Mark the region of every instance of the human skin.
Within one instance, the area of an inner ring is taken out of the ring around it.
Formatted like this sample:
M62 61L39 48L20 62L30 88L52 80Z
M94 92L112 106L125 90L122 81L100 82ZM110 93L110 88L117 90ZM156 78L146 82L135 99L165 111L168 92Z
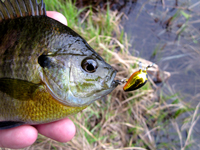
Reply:
M74 123L69 119L67 118L55 122L44 124L32 126L30 125L24 125L10 129L0 130L0 147L7 148L18 149L27 147L31 145L36 141L39 132L45 136L60 142L68 142L74 137L76 130ZM67 21L65 17L61 14L57 12L51 11L47 11L47 16L59 21L64 24L67 25Z

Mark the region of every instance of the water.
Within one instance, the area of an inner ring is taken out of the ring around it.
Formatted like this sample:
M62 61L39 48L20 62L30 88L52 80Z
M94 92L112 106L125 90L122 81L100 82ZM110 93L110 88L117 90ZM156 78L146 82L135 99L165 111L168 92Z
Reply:
M133 55L147 59L152 61L159 65L160 68L171 73L171 78L168 80L169 88L162 88L169 94L173 94L178 93L180 98L185 102L195 108L198 105L200 97L200 32L200 4L199 0L165 0L161 1L155 0L139 0L134 2L130 2L122 11L128 16L128 20L124 17L122 22L125 32L128 35L131 46L130 51ZM173 146L180 149L181 145L178 135L173 126L169 123L168 128L169 133L159 132L154 134L158 145L161 142L174 141L178 142ZM194 138L194 142L190 148L195 149L199 149L198 141L200 140L200 121L198 121L195 126L192 136ZM183 119L189 115L187 114L183 114L177 119L183 138L183 146L188 134L182 125Z

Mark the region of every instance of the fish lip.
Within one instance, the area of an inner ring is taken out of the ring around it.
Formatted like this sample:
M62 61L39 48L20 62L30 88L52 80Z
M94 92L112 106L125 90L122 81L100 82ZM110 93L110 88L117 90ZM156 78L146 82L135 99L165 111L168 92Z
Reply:
M111 84L111 88L116 88L119 84L118 80L114 80L115 77L117 72L115 69L112 73L111 78L111 82L112 80Z

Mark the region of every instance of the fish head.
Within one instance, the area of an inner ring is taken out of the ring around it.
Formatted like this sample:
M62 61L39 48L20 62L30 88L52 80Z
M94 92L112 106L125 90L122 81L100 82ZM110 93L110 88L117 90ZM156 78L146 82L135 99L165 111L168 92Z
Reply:
M112 69L112 67L104 61L101 57L95 56L88 56L84 57L74 58L74 62L71 67L70 80L69 86L71 94L74 96L72 97L77 97L79 98L78 103L87 103L87 104L91 103L95 100L99 99L104 96L110 93L118 84L114 79L115 75L116 75L116 71Z
M50 55L41 55L38 62L42 66L43 70L41 74L42 81L44 82L48 92L57 100L66 105L71 106L81 106L88 105L98 99L105 96L114 90L118 86L118 82L114 80L116 75L116 71L108 64L104 60L101 56L96 53L84 40L78 42L73 44L68 48L64 47L55 53Z

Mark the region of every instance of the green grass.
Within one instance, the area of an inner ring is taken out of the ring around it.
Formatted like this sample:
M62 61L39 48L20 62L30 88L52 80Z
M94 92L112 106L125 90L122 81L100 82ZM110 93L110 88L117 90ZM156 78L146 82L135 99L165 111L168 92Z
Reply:
M47 12L48 10L52 10L57 11L61 13L67 18L68 22L68 26L71 27L79 25L79 17L80 13L84 11L84 9L82 9L78 10L74 4L70 0L66 1L58 0L44 0L44 1L46 8Z

